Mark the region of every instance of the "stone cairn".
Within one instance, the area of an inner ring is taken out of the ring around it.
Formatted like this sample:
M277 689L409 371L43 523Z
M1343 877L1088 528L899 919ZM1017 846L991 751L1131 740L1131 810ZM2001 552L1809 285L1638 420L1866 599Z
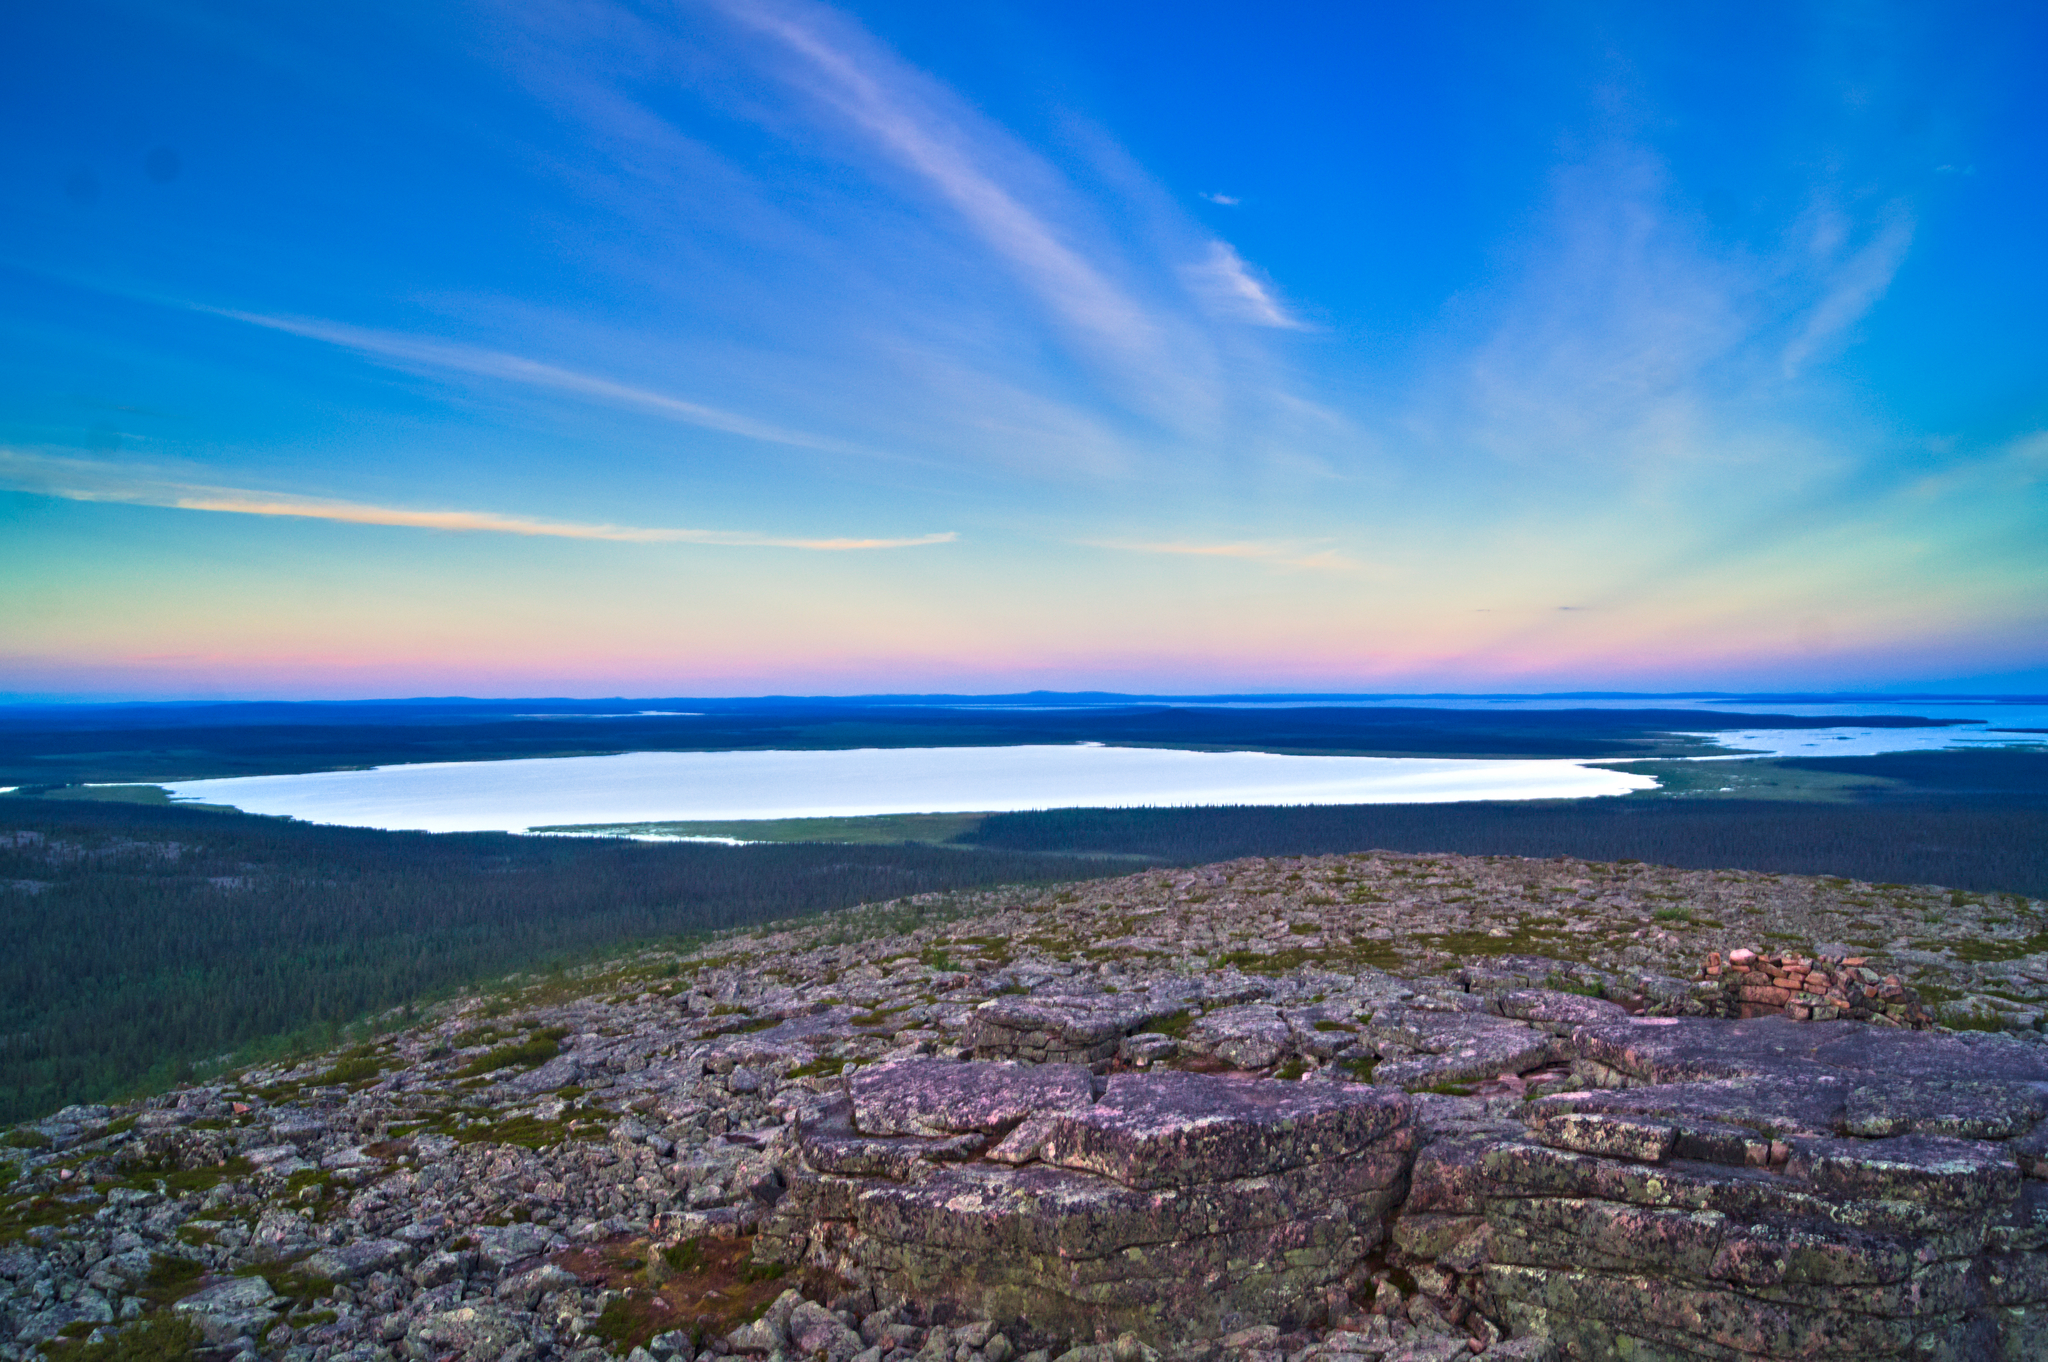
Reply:
M1714 1015L1742 1019L1781 1015L1797 1021L1825 1021L1845 1019L1924 1030L1934 1025L1917 992L1895 975L1879 975L1866 957L1819 955L1808 957L1792 952L1769 954L1744 948L1730 951L1725 962L1719 952L1711 953L1701 971L1701 980L1719 984L1718 1000L1711 987L1696 995Z

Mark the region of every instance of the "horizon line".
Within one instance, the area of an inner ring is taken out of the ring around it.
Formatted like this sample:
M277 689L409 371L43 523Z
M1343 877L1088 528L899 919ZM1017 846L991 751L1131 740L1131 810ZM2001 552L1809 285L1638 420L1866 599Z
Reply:
M350 699L262 697L114 698L0 692L0 709L274 706L364 707L386 705L486 705L531 704L570 705L676 703L723 705L772 703L975 704L1054 700L1082 703L1150 702L1189 703L1309 701L1552 700L1657 700L1895 703L1922 701L1957 701L1979 703L2048 702L2048 692L1888 691L1620 691L1616 690L1371 692L1361 691L1190 692L1186 693L1042 689L985 693L945 692L874 692L850 694L768 693L724 696L646 695L571 696L487 695L396 696Z

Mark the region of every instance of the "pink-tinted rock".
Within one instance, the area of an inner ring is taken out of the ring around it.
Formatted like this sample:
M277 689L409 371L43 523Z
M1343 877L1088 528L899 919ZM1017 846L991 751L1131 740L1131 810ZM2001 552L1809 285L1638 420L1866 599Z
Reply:
M1092 1079L1086 1069L1075 1065L1026 1065L1008 1062L957 1063L943 1060L923 1060L882 1065L860 1071L849 1083L854 1128L862 1135L940 1137L971 1133L1000 1137L1029 1115L1086 1107L1093 1099Z
M1042 1163L920 1161L907 1177L851 1176L818 1170L856 1141L907 1149L953 1142L806 1128L800 1139L809 1168L796 1177L763 1243L784 1261L802 1261L892 1295L989 1317L1029 1333L1070 1338L1133 1332L1154 1341L1215 1335L1226 1319L1252 1317L1299 1325L1321 1316L1326 1298L1384 1238L1386 1215L1402 1196L1416 1141L1412 1098L1364 1084L1301 1083L1176 1073L1115 1074L1099 1103L1023 1116L1015 1131L1032 1131ZM889 1121L912 1109L927 1128L966 1123L960 1112L1013 1111L1025 1071L981 1063L902 1065L853 1098L885 1103ZM1052 1080L1033 1089L1059 1105L1090 1089ZM919 1071L957 1070L935 1086Z
M1247 1081L1197 1073L1113 1075L1105 1097L1091 1108L1059 1116L1040 1156L1049 1163L1101 1173L1136 1189L1181 1186L1254 1176L1361 1155L1411 1118L1411 1106L1406 1096L1370 1086Z
M1670 1156L1677 1139L1677 1128L1671 1123L1610 1114L1563 1111L1531 1117L1530 1132L1551 1147L1651 1163L1662 1163Z

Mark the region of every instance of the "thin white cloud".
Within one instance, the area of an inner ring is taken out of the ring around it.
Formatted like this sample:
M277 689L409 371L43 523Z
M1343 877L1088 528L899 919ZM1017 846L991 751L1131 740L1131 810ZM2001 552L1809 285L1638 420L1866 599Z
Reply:
M2029 473L2032 481L2048 476L2048 431L2036 431L2015 441L2009 446L2007 457L2014 466Z
M673 8L547 8L512 58L520 79L607 150L603 168L585 171L577 187L640 226L635 241L679 240L702 269L667 286L694 297L724 264L723 292L755 299L764 377L803 397L802 408L750 403L749 409L956 465L980 455L1062 476L1150 463L1169 436L1177 476L1195 476L1197 463L1287 461L1304 440L1270 409L1297 385L1266 353L1270 328L1295 325L1294 308L1249 265L1194 277L1216 231L1192 219L1185 190L1167 191L1106 134L1062 110L1057 146L1047 147L998 122L929 72L917 69L849 14L803 0L716 0L721 24L707 28L693 8L675 25ZM951 387L920 389L885 370L884 360L924 352L1064 413L1054 424L1090 427L1092 453L1076 460L1034 438L989 438L1006 420L987 421ZM733 163L669 122L678 90L702 94L726 116L750 120L799 160L832 165L793 196L776 176ZM801 256L801 279L834 276L844 287L789 296L790 260ZM713 237L745 238L758 261L722 262ZM788 367L815 355L820 377L794 381ZM665 254L647 261L650 276L669 280L674 266ZM699 221L715 202L720 232L702 232ZM833 417L784 416L817 406ZM725 398L730 388L692 387Z
M1250 541L1222 542L1086 540L1077 542L1083 546L1144 554L1234 559L1296 569L1343 572L1374 571L1371 565L1336 550L1315 550L1296 544Z
M1699 446L1703 383L1753 335L1756 279L1736 264L1716 258L1665 205L1672 188L1663 163L1643 149L1619 147L1557 172L1542 231L1532 231L1522 278L1509 290L1497 330L1475 351L1454 361L1469 366L1468 379L1444 390L1449 406L1435 414L1446 430L1470 431L1473 443L1512 464L1619 469L1631 480L1659 482Z
M2009 441L1999 449L1984 456L1962 461L1904 484L1904 494L1917 503L1964 493L1980 499L2014 501L2048 482L2048 430L2035 431Z
M1189 272L1199 288L1215 309L1225 315L1260 326L1283 329L1306 329L1304 324L1284 309L1269 286L1257 277L1231 244L1218 240L1211 243L1208 257Z
M808 62L825 83L815 89L867 131L895 157L926 179L995 247L1019 266L1070 319L1121 341L1150 340L1151 327L1137 307L1073 250L1008 188L978 165L957 127L919 107L908 91L890 88L882 63L871 60L864 66L852 53L831 44L814 28L764 6L746 5L731 9L738 18L775 37Z
M603 404L647 411L691 425L772 443L830 452L865 452L831 440L791 430L704 405L513 355L454 343L375 330L324 320L260 314L190 303L194 310L329 344L400 365L446 370L577 395Z
M906 538L798 538L750 532L567 522L473 510L419 510L284 493L186 483L139 475L129 470L92 461L0 450L0 488L80 502L110 503L257 516L312 519L366 525L629 543L683 543L715 546L781 548L817 551L846 551L916 547L955 542L958 534L949 532Z
M1211 203L1223 206L1238 206L1243 202L1240 198L1217 192L1203 192L1198 196Z
M938 83L900 62L822 8L752 2L724 6L733 19L774 40L804 63L803 91L836 109L888 156L917 175L958 212L985 244L1004 259L1053 312L1149 387L1152 405L1181 415L1200 399L1186 381L1187 356L1172 356L1171 321L1149 310L1069 242L1027 199L1057 194L1058 177Z
M1909 250L1915 227L1910 218L1899 214L1886 223L1866 246L1843 263L1830 280L1826 292L1812 310L1800 335L1784 350L1783 365L1787 377L1794 376L1809 358L1861 319L1883 298Z

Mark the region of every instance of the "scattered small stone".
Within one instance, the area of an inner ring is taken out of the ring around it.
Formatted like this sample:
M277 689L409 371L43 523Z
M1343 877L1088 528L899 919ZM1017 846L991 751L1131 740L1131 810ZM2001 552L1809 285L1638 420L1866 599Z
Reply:
M0 1194L0 1362L170 1316L192 1322L214 1362L684 1362L804 1356L829 1362L1147 1362L1155 1356L1271 1359L1760 1355L1769 1348L1872 1356L2048 1355L2048 956L2029 952L2048 916L2033 900L1803 877L1555 861L1372 853L1157 870L1088 885L912 899L717 942L689 956L658 952L452 1004L355 1052L254 1069L130 1105L77 1105L21 1129ZM537 1068L466 1075L474 1061L544 1030L560 1052ZM366 1052L380 1061L352 1084L327 1081Z

